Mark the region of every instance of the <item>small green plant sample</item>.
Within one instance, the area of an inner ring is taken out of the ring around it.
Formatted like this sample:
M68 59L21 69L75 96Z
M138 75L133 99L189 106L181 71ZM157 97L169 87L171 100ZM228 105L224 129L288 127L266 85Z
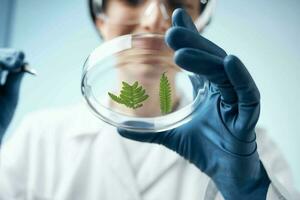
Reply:
M148 99L149 95L147 95L145 89L144 90L142 86L139 86L138 82L136 80L131 86L130 84L123 81L122 84L122 88L119 96L109 92L108 93L111 99L119 104L122 104L129 108L136 109L142 107L145 100ZM171 89L171 87L167 76L165 71L161 76L160 80L159 93L160 106L161 114L166 114L172 111Z
M171 112L172 107L171 94L171 89L170 84L167 77L164 72L161 77L160 80L159 96L160 98L160 109L162 114L166 114L170 112Z
M108 93L112 100L120 104L122 104L129 108L135 109L139 108L143 106L142 102L143 102L149 97L146 93L145 89L141 86L140 87L137 81L135 82L131 85L123 81L122 83L122 87L121 94L118 96L115 95L109 92Z

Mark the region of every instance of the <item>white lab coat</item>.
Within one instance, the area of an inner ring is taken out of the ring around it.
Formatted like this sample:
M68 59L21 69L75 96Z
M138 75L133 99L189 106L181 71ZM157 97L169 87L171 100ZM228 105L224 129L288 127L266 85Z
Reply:
M114 128L102 122L91 114L83 104L66 108L44 111L32 114L23 120L17 131L2 147L0 161L0 200L15 200L19 199L34 200L153 200L161 199L168 200L178 200L223 199L210 179L193 165L184 160L174 152L162 146L155 144L140 143L120 137ZM267 199L300 199L293 188L291 175L286 162L276 147L264 133L257 131L257 138L259 155L272 181L268 190Z

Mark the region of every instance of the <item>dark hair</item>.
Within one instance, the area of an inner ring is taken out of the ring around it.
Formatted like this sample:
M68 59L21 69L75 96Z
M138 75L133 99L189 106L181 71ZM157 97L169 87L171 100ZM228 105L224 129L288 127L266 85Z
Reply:
M102 8L97 8L94 2L96 0L88 0L88 4L90 16L94 23L96 18L96 17L95 13L101 11L100 9ZM200 12L202 12L205 8L207 4L208 3L204 3L200 2ZM102 0L103 5L101 6L105 8L105 6L106 0Z

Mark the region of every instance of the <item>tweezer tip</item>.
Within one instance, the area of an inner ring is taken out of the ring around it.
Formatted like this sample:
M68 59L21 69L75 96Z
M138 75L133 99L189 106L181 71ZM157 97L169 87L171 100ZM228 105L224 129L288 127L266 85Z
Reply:
M37 71L36 70L32 68L27 65L24 65L23 70L26 72L35 76L37 76Z

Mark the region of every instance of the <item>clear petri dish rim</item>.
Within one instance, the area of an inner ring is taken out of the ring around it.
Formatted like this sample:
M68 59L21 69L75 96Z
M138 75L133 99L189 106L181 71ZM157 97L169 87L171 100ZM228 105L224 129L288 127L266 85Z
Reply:
M206 95L208 86L208 82L204 81L203 87L197 90L195 97L192 102L180 109L162 116L150 117L137 117L125 115L117 112L105 106L100 103L96 103L97 99L92 94L87 82L88 74L94 67L99 67L97 64L108 57L133 47L133 40L140 38L157 38L164 39L164 35L153 33L140 33L138 34L130 34L121 36L105 42L92 51L86 60L83 67L83 71L81 79L81 92L88 107L95 116L105 122L115 127L126 130L140 133L159 132L169 130L178 127L192 119L193 114ZM182 72L199 79L204 79L196 74L182 69ZM109 69L104 68L100 70L104 72ZM126 123L127 122L135 122L134 125ZM152 126L144 126L144 124L148 124ZM93 105L97 104L97 108ZM159 123L161 122L168 122L166 123Z

